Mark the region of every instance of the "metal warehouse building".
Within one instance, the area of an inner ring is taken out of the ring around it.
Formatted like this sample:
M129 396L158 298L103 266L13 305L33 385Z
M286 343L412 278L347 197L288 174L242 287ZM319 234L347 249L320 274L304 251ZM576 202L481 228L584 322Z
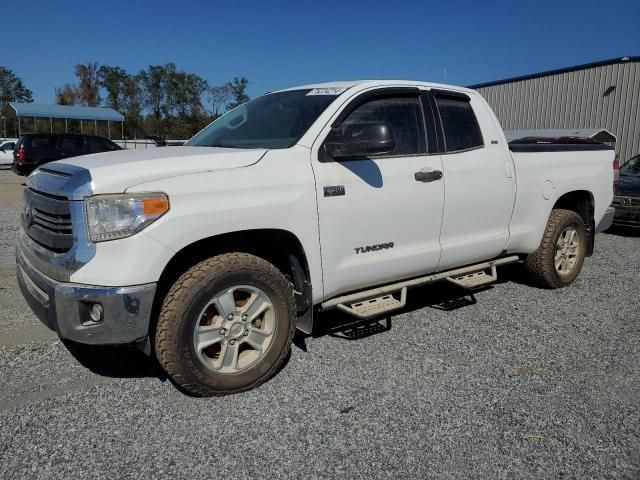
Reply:
M616 150L620 155L620 161L624 162L640 152L640 57L625 57L615 59L470 86L482 94L492 107L505 130L578 129L606 129L617 137Z

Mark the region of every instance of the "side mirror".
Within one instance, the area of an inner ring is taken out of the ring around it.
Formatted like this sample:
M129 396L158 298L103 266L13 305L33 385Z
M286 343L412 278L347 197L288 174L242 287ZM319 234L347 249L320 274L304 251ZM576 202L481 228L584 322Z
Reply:
M387 123L359 123L345 125L334 130L330 133L325 142L325 151L331 158L338 159L365 157L393 152L395 148L395 141L392 129Z

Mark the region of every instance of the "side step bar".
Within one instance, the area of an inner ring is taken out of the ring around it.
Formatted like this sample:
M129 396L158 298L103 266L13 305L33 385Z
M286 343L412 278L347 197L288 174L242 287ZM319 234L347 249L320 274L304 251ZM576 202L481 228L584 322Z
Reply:
M462 288L470 289L495 282L497 279L497 273L495 264L491 266L491 273L487 275L486 270L482 270L462 275L447 277L446 280L455 285Z
M319 309L323 311L335 308L359 318L369 318L403 308L406 304L407 289L446 280L460 287L468 289L491 283L497 280L497 274L496 267L517 262L520 258L517 256L511 256L452 270L437 273L343 296L337 297L322 303ZM400 294L400 299L395 298L393 294ZM485 272L490 269L490 273Z

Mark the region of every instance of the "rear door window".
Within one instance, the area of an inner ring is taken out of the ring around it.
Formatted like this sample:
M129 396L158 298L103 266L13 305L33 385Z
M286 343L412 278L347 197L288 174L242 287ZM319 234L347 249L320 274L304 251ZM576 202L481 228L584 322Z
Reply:
M482 134L473 109L468 100L461 98L457 98L442 96L437 96L436 102L440 116L444 133L447 152L453 152L471 149L481 147L484 145Z
M109 140L104 138L100 138L100 146L102 150L100 151L115 151L121 149L115 143Z
M64 157L71 157L85 154L84 137L80 136L66 136L62 138L61 147L61 155Z
M116 144L105 138L101 137L88 137L88 143L90 152L93 153L107 152L117 150L119 150L119 148Z

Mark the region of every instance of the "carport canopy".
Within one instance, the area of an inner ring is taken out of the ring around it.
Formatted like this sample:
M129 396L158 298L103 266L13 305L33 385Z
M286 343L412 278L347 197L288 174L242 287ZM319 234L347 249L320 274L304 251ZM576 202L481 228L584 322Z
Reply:
M9 106L13 109L18 120L18 134L20 137L20 118L27 117L35 119L38 118L48 118L51 125L52 119L65 119L65 131L67 131L67 120L80 120L82 129L82 121L93 121L94 123L98 121L107 121L109 124L109 138L110 136L110 122L124 122L124 116L112 108L100 107L75 106L28 103L9 102Z

